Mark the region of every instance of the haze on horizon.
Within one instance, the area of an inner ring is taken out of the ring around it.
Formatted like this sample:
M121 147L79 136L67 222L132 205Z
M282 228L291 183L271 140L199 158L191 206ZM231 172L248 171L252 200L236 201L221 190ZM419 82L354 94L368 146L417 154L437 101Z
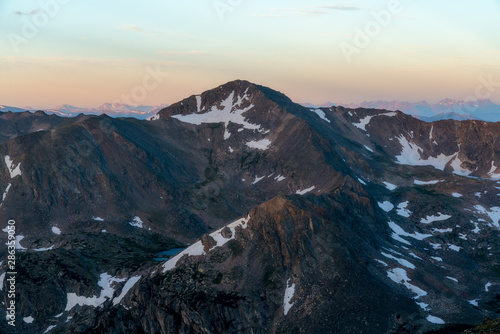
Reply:
M135 91L137 98L132 103L153 105L171 103L235 79L243 79L279 90L297 102L360 102L366 100L436 101L445 98L466 99L475 94L481 82L490 80L494 84L480 90L482 96L500 104L500 46L498 42L500 0L465 1L395 0L310 1L284 0L193 0L185 3L159 0L129 1L27 0L23 2L8 0L0 2L0 104L22 107L48 108L60 104L70 104L82 107L94 107L106 102L125 102L122 96ZM355 43L359 31L371 28L371 37L363 44ZM353 46L358 50L346 57L346 45ZM389 8L398 8L392 14Z

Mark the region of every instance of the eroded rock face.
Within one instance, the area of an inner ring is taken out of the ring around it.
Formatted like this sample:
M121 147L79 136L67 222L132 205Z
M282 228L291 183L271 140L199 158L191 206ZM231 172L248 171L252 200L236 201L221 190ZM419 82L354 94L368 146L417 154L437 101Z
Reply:
M54 121L50 131L28 132L0 144L0 191L5 192L0 206L0 221L16 218L19 248L19 333L178 333L421 333L448 325L472 325L499 314L500 188L498 181L498 124L470 121L425 123L395 111L334 108L308 109L296 104L279 92L243 81L235 81L182 101L160 111L158 121L90 117L62 125ZM0 330L7 333L12 329L0 321ZM184 249L167 255L157 254L175 248Z
M121 314L121 318L130 317L130 322L138 322L142 331L167 333L234 332L249 333L328 332L363 333L384 333L403 324L418 308L410 299L402 294L395 294L382 283L386 278L371 275L363 254L370 248L361 238L366 227L352 231L351 210L345 211L341 203L334 203L335 199L327 196L313 203L299 197L290 198L278 197L258 207L249 213L250 219L247 228L236 228L236 237L222 247L214 248L202 257L187 258L170 271L161 274L161 265L156 273L139 284L127 298L128 311L121 306L110 312ZM285 316L284 295L287 285L295 285L290 307ZM130 327L130 323L112 325L109 320L97 326L95 332L116 326L115 331ZM342 241L346 239L353 241L347 245ZM365 214L366 218L373 221L369 214ZM372 242L376 242L376 236L372 235ZM331 211L326 213L325 207Z

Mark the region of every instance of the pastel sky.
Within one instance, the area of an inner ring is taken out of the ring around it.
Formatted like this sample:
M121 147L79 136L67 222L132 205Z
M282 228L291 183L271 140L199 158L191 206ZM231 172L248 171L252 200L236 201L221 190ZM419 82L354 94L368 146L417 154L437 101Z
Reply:
M159 0L22 0L0 0L0 104L22 107L47 108L62 104L91 107L107 102L123 101L123 96L131 96L134 104L169 104L235 79L244 79L279 90L297 102L360 102L364 100L427 100L431 102L446 98L466 99L474 95L482 81L493 81L488 90L480 89L481 95L500 104L500 0L354 0L341 2L333 1L263 0L199 0L181 1ZM390 8L398 8L380 24L372 13L388 12ZM360 44L359 32L367 29L372 37ZM155 80L150 71L160 72Z

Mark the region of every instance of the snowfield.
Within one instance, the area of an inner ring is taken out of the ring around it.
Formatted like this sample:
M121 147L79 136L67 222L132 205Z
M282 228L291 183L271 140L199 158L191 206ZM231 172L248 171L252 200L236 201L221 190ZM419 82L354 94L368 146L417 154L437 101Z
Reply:
M17 166L14 166L13 162L8 154L5 157L5 162L9 171L11 179L17 176L21 176L22 175L20 167L22 167L21 166L20 162Z
M286 316L293 305L295 303L291 303L291 299L293 298L295 291L295 283L292 283L291 286L289 282L290 280L291 279L287 280L287 286L285 291L284 302L284 306L283 304L284 310L284 315Z
M210 234L210 236L218 243L209 250L210 251L217 247L221 247L229 241L235 238L236 234L236 228L239 227L245 230L248 226L248 223L250 219L250 214L246 218L242 218ZM167 261L163 265L163 271L164 273L171 270L175 268L179 260L186 255L189 256L198 256L206 254L201 240L195 243ZM231 232L231 238L226 238L222 235L222 231L225 227L229 228Z
M387 113L383 113L376 115L371 116L367 116L362 119L359 120L359 123L353 123L354 126L362 130L366 131L366 127L370 122L372 118L381 116L392 117L396 116L398 114L395 112L391 112Z
M244 95L243 97L238 97L235 102L235 92L233 91L220 105L220 107L213 107L205 113L199 113L184 115L175 115L171 117L183 122L198 125L205 123L224 123L226 129L224 135L224 140L228 139L231 135L228 129L228 126L230 122L237 124L242 125L244 129L252 130L256 130L260 132L266 132L261 126L262 125L250 123L243 114L255 107L251 104L245 108L240 107L241 103L248 99L248 95ZM198 107L198 113L200 111L201 99Z
M400 137L397 137L402 148L400 155L396 156L396 162L400 164L416 166L432 166L437 169L444 171L445 168L448 162L453 169L455 174L463 176L468 176L473 172L461 167L462 162L458 156L459 152L447 156L441 153L436 157L431 156L425 160L420 155L425 151L416 144L408 141L402 134Z

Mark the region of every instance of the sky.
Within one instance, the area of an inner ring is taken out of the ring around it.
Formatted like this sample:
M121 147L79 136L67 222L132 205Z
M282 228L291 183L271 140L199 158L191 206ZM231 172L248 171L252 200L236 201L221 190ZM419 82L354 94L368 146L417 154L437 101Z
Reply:
M243 79L281 91L296 102L323 103L327 102L344 103L369 100L436 101L446 98L466 100L485 97L500 104L500 0L389 0L311 1L283 0L194 0L186 1L154 0L133 1L127 0L0 0L0 104L18 107L49 108L64 104L86 107L95 107L105 102L119 102L137 105L170 104L236 79Z

